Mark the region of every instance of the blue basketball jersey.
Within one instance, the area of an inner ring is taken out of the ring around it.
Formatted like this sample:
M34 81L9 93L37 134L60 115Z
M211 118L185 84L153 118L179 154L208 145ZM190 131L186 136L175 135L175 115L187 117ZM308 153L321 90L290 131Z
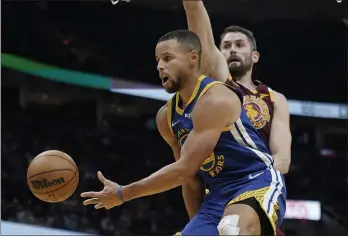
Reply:
M280 226L284 218L286 207L286 188L283 175L278 171L273 168L273 159L259 132L251 123L242 104L243 99L239 92L235 91L241 100L241 113L239 118L232 124L221 131L221 134L216 146L210 155L203 163L200 168L199 175L203 177L206 186L210 192L206 195L198 212L195 216L185 227L181 234L184 235L219 235L217 227L223 215L224 210L227 206L253 197L258 203L267 216L273 228L274 234L276 234L276 228ZM169 126L176 137L181 148L193 128L193 124L191 118L191 114L197 101L203 96L208 89L217 84L224 84L202 75L198 80L194 91L185 108L181 110L180 106L182 102L178 93L173 96L168 102L167 117Z
M264 143L259 132L255 129L247 115L241 102L242 111L238 120L228 127L224 128L215 148L208 158L203 162L199 173L203 178L207 186L214 189L214 186L219 185L222 181L227 180L239 179L253 173L265 170L273 165L273 160L267 147ZM194 91L184 110L180 108L181 101L179 93L176 93L168 102L167 116L169 125L173 133L176 137L180 146L182 147L188 135L193 128L193 124L191 118L191 114L197 102L205 93L208 89L217 84L224 84L202 75L198 80ZM239 97L238 92L236 92Z

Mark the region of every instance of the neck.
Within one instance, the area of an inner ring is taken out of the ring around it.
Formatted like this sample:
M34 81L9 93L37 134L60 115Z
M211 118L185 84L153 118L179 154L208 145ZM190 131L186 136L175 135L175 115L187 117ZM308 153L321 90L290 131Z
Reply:
M194 73L187 78L186 79L184 87L179 91L180 97L182 101L184 106L186 106L193 93L194 90L197 83L198 78L202 75L200 72L195 72L197 73Z
M253 89L255 88L255 84L252 81L252 70L250 70L246 72L243 76L239 77L234 77L234 79L244 86L249 89Z

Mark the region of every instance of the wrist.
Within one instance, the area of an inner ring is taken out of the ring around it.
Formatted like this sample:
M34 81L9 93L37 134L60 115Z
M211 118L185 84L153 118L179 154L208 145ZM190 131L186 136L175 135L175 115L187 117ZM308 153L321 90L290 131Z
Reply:
M116 194L118 198L122 205L125 201L123 198L122 191L123 187L124 186L119 185L116 189Z
M131 201L129 200L135 199L134 190L135 189L134 186L136 185L132 184L128 184L130 185L123 186L122 189L122 197L124 202Z

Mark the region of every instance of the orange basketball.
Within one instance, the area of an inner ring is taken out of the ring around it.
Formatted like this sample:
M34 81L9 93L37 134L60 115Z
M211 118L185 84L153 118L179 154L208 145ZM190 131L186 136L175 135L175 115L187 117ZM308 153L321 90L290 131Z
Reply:
M68 155L60 151L54 150L50 150L42 153L35 157L30 164L27 171L27 182L30 189L33 194L38 198L43 201L53 203L59 202L63 201L67 199L72 195L76 188L78 184L79 178L79 174L78 169L73 159Z

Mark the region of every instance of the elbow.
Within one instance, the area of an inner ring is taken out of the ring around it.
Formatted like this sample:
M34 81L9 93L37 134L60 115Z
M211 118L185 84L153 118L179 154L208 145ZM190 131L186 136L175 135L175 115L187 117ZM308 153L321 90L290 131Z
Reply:
M290 166L291 162L291 157L289 153L289 155L285 155L284 153L280 154L277 154L273 156L274 160L274 168L283 174L287 174L289 171Z
M285 158L287 159L283 159L280 163L279 161L279 164L275 164L275 169L282 173L283 174L287 174L289 171L290 166L291 162L291 159L289 158Z
M194 181L196 176L196 172L192 172L194 171L188 167L190 166L183 165L179 167L178 168L177 177L182 185L187 184L188 184Z
M283 174L287 174L289 172L290 162L289 165L285 165L279 169L279 172Z

